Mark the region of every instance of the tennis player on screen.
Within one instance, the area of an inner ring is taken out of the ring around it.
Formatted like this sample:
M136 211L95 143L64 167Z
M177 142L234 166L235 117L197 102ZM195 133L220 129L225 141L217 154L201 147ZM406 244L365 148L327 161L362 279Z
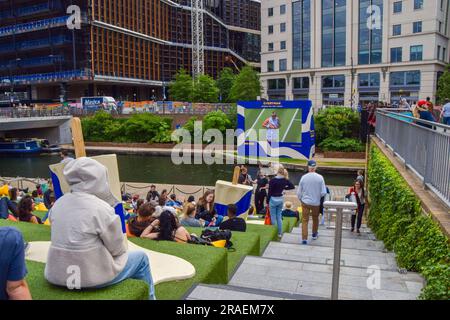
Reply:
M277 141L278 139L278 135L279 129L281 125L280 121L275 111L273 111L271 117L267 118L263 123L263 128L267 129L267 140L269 143L273 141Z

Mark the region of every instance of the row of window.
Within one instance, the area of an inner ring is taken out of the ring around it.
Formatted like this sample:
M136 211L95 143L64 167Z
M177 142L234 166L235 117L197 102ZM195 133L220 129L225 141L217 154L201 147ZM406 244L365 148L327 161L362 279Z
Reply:
M413 22L413 33L421 33L422 31L422 21L415 21L417 22ZM402 34L402 25L400 24L395 24L397 25L393 25L393 30L392 35L394 36L398 36Z
M403 9L403 1L395 1L393 4L393 13L401 13ZM424 4L424 0L413 0L414 2L414 10L424 9L423 8ZM441 2L441 9L443 5L441 0Z
M280 43L279 50L285 50L286 48L286 41L281 41ZM274 51L274 43L272 42L270 43L268 43L268 51L270 52Z
M413 87L420 86L421 78L420 71L415 70L413 71L408 71L390 72L390 87ZM380 73L362 73L358 75L358 88L370 88L379 89L380 85ZM322 89L345 89L345 75L334 75L330 76L322 76ZM268 79L268 90L282 90L286 89L286 79L282 78L277 79ZM309 77L293 77L293 89L309 89Z
M284 23L280 23L280 33L282 33L286 32L286 23L282 22ZM268 34L273 34L274 32L274 25L269 25L268 28Z
M285 6L284 4L279 6L279 11L280 15L284 15L286 12L286 4ZM270 7L269 9L268 7L268 17L270 17L274 16L274 7Z

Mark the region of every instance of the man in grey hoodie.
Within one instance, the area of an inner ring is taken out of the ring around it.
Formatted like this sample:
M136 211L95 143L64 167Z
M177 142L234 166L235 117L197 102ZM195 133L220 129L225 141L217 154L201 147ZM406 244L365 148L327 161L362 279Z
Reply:
M74 289L106 287L120 282L128 278L144 280L149 286L149 299L155 299L154 287L147 255L142 251L127 252L119 215L115 214L113 207L118 201L111 192L108 182L108 173L106 167L93 159L82 157L67 163L63 172L71 191L56 201L49 215L51 226L51 243L45 269L45 277L50 283Z

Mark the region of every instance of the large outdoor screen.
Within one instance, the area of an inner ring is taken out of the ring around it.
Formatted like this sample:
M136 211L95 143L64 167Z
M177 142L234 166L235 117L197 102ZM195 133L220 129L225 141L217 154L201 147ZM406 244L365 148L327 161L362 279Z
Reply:
M313 114L311 101L307 100L300 100L298 101L247 101L238 103L238 127L245 132L239 136L238 143L238 152L240 156L277 157L287 157L297 159L309 159L314 155L315 147Z

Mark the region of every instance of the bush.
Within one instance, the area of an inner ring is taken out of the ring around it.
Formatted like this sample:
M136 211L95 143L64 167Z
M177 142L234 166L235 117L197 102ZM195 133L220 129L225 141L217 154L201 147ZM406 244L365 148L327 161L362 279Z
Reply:
M96 113L93 117L83 118L82 121L83 134L86 141L99 142L135 142L164 143L171 142L171 130L172 120L169 118L163 118L150 114L136 114L127 119L122 118L116 119L106 112L101 111Z
M359 113L349 108L341 107L331 107L319 111L314 120L315 124L316 142L319 143L323 141L327 138L333 137L337 139L344 138L359 138L360 120Z
M328 137L330 138L327 138L319 144L319 147L324 151L331 151L354 152L361 152L365 151L365 147L359 140L351 138L348 138L336 139L332 137Z
M370 197L369 225L379 239L384 241L387 249L395 251L397 260L400 267L413 271L420 272L427 279L427 284L423 290L420 299L450 299L449 289L450 257L450 247L447 239L438 226L430 217L423 215L419 200L395 168L376 146L372 146L370 150L370 156L368 172L368 182Z

